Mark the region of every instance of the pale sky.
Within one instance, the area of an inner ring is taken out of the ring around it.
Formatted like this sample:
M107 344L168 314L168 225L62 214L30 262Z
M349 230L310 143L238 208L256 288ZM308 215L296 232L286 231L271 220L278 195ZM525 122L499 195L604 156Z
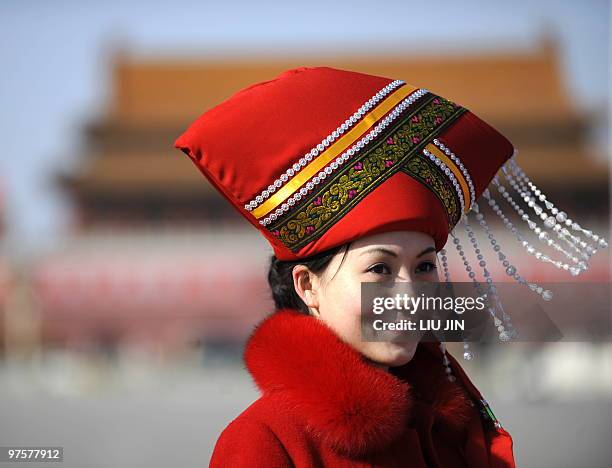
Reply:
M545 28L559 34L563 68L567 71L568 85L578 100L588 107L604 108L609 97L609 27L610 13L609 2L603 0L461 1L416 2L412 1L329 1L311 0L307 2L273 1L172 1L140 0L68 1L1 0L0 5L0 59L2 66L0 93L0 137L2 144L0 163L10 248L33 252L52 245L64 233L69 214L50 182L50 174L59 167L70 166L79 152L81 125L100 114L108 89L107 49L118 40L134 53L150 55L215 55L233 53L295 53L339 50L348 53L384 51L392 48L409 51L464 51L474 48L527 47L537 41Z

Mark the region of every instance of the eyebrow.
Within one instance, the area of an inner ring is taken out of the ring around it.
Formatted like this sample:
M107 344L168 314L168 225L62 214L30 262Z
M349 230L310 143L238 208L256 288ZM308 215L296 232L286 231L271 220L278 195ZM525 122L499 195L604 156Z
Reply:
M380 253L387 254L394 257L398 257L398 255L394 252L388 249L381 247L375 247L362 252L360 256L363 255L370 253L378 252ZM424 250L416 256L418 258L426 254L431 252L435 252L435 247L433 246L429 246Z
M429 246L419 254L418 253L417 258L422 256L426 254L431 252L435 252L435 246Z

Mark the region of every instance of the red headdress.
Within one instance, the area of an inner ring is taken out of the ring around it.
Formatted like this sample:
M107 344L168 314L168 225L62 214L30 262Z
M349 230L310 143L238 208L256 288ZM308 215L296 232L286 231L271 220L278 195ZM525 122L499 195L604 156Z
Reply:
M446 267L444 247L458 221L464 221L468 230L467 214L472 211L483 228L489 229L476 203L481 195L519 239L528 252L573 274L578 274L588 267L588 259L599 248L608 245L605 240L580 226L546 199L513 159L515 148L502 134L464 107L424 89L400 80L326 67L302 67L285 71L271 80L251 85L201 115L175 142L175 147L186 153L210 182L270 243L276 256L282 260L302 259L369 234L395 230L421 231L431 235ZM567 256L568 263L543 255L518 234L487 190L491 182L542 240ZM533 219L515 202L496 174L501 167L505 179L534 212ZM511 264L504 260L508 275L527 284ZM571 244L571 248L558 246L552 237L557 237ZM547 300L551 293L541 289L536 291ZM538 217L543 221L543 228L535 224ZM569 230L586 237L589 243Z

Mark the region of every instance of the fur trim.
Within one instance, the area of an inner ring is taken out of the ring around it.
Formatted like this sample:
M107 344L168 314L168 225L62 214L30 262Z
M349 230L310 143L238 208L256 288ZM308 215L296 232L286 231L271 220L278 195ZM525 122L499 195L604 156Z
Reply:
M260 322L255 328L247 342L244 353L244 361L256 384L263 393L281 393L282 399L306 419L308 429L317 437L340 453L355 456L385 448L401 435L409 420L413 404L412 387L409 382L386 371L367 363L359 352L340 339L324 322L291 309L280 309ZM458 426L464 421L462 408L469 403L455 390L441 392L433 407L439 416Z
M472 406L471 401L464 388L457 384L457 381L451 382L445 378L441 380L439 390L433 403L433 409L435 417L439 420L441 420L452 429L457 432L464 431L468 423L473 416L476 410Z

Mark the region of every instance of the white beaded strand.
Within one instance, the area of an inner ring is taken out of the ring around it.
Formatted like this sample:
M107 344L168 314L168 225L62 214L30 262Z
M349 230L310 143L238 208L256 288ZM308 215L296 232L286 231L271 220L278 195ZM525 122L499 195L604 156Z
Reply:
M442 262L445 280L446 283L450 283L450 276L448 268L448 261L447 252L444 248L439 251L441 262Z
M514 200L503 185L499 183L498 176L495 176L493 180L493 185L495 185L504 198L518 214L521 218L536 235L539 241L547 244L556 250L561 252L576 264L580 270L585 270L589 267L586 263L566 250L553 240L550 237L546 231L544 231L533 221L529 217L519 205Z
M495 325L500 333L500 339L503 341L507 341L501 335L502 333L506 333L509 338L510 338L518 334L513 326L509 315L505 313L490 274L486 267L486 262L478 245L477 242L476 236L469 223L468 216L464 215L462 219L463 224L476 255L480 267L482 268L484 277L487 285L487 298L492 297L495 302L495 307L502 311L503 324L495 315L494 310L490 307L488 309L493 318ZM510 274L508 270L506 274ZM505 330L506 326L509 330Z
M464 265L469 277L473 282L474 287L480 295L484 294L481 284L476 280L476 276L471 267L465 255L465 253L459 239L455 234L454 231L451 231L451 236L453 237L453 241L459 254L463 260ZM499 337L501 341L507 341L511 338L509 334L505 329L504 324L499 324L497 328L499 332ZM493 319L497 318L494 311L492 307L488 307L488 310Z
M544 222L544 226L556 232L558 237L561 238L579 252L584 260L588 261L593 254L595 254L600 246L599 241L603 240L597 236L593 241L598 243L598 248L594 247L583 240L580 237L572 235L569 230L563 226L563 222L570 227L573 223L572 220L567 218L565 212L560 212L553 204L546 200L546 196L539 191L533 193L531 190L519 176L513 165L510 162L508 165L517 178L519 187L523 192L522 197L534 210ZM540 206L536 204L536 197L545 204L546 208L550 210L550 215ZM504 173L506 177L512 179L512 176L508 174L504 165Z
M548 255L544 254L531 245L523 236L508 218L506 217L497 203L491 196L489 189L487 189L483 192L483 196L487 199L489 204L493 210L502 220L506 226L516 237L530 255L534 255L539 260L551 263L558 268L568 271L574 276L579 275L582 270L580 267L570 265L560 261L551 259Z
M591 247L591 248L585 251L588 244L577 237L570 234L569 231L558 224L553 216L549 216L543 208L536 203L535 197L531 196L530 192L521 181L520 185L508 172L508 168L504 164L502 171L506 179L512 187L521 197L525 202L544 222L545 227L554 231L558 238L566 242L573 250L577 252L584 261L588 261L591 255L597 251ZM538 234L539 239L548 243L549 245L554 247L554 242L550 239L546 231L540 230ZM523 219L531 226L535 224L527 215L522 214ZM588 263L585 263L585 271L588 267Z
M445 372L447 376L447 378L450 382L454 382L457 378L452 374L452 370L450 366L450 362L447 356L446 351L446 345L444 341L441 341L439 347L439 348L443 354L443 365L445 368Z
M516 268L510 264L499 243L495 238L491 231L489 226L485 219L484 215L480 210L478 204L474 204L473 210L476 214L475 217L478 222L487 235L493 249L498 254L498 259L506 269L506 274L512 278L520 284L527 285L530 290L541 296L543 300L548 301L552 300L553 296L553 292L542 287L535 283L529 282L519 274ZM492 281L489 276L487 282Z
M600 248L604 248L608 247L608 243L603 236L595 234L590 230L585 229L576 222L569 218L565 212L558 210L552 202L548 201L546 197L530 179L516 161L514 155L510 160L510 164L517 175L521 179L530 187L534 194L538 197L540 201L544 202L547 208L551 210L556 219L560 223L565 223L565 225L575 231L583 233L588 238L598 243Z
M443 267L444 274L446 285L450 287L450 276L448 268L448 261L447 252L444 248L440 250L440 255ZM448 377L448 380L452 382L456 379L451 373L452 371L449 365L449 361L446 354L446 348L444 342L441 342L440 347L443 354L443 364L445 367L445 371Z
M456 156L454 152L437 139L433 139L433 144L439 148L443 152L455 163L462 173L468 185L470 194L470 208L475 203L476 199L475 191L472 179L467 169L462 162L458 156Z

